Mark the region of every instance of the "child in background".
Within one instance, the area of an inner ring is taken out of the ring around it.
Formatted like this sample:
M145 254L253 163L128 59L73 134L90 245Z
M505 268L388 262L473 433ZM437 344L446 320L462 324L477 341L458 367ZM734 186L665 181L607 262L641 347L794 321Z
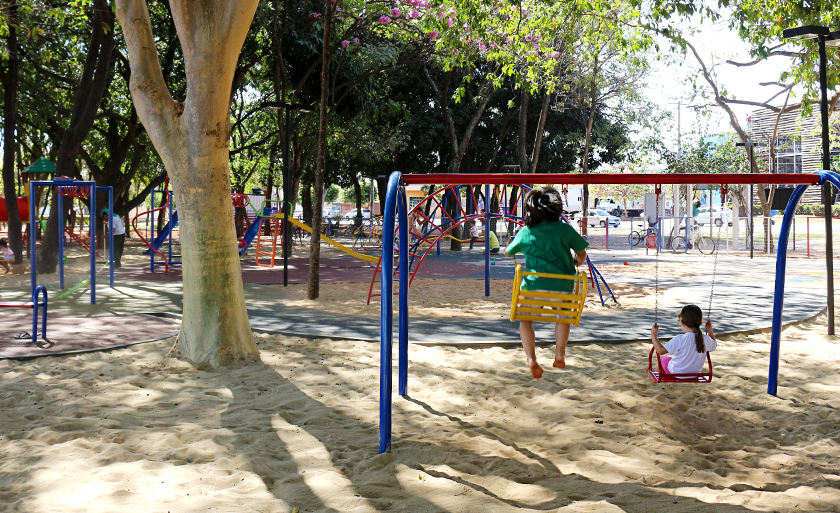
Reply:
M561 194L553 188L534 189L525 197L525 225L503 252L509 257L521 252L526 257L525 268L532 272L571 275L576 274L576 267L585 262L588 242L569 225L561 220L563 209ZM536 360L533 321L520 321L520 334L528 365L533 377L539 379L543 372ZM574 292L574 281L526 276L521 285L521 290L543 290L553 292ZM571 325L558 323L555 326L556 347L553 365L556 368L565 368L565 351L570 333Z
M705 327L707 334L703 335L700 330L703 319L702 309L695 305L686 305L681 311L678 317L683 334L675 337L665 344L661 344L658 338L658 324L654 324L651 329L651 339L662 364L661 372L673 374L692 373L701 373L706 360L706 353L716 349L717 342L712 327L711 320L706 320Z
M10 266L8 262L14 261L15 257L14 253L8 246L7 240L4 238L0 240L0 264L5 270L5 274L10 274L12 271Z

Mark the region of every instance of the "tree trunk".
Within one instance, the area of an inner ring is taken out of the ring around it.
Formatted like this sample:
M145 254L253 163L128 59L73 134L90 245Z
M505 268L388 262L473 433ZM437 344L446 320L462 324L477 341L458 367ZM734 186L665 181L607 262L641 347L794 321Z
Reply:
M548 111L550 107L550 95L546 92L543 96L543 101L541 106L540 115L536 131L534 144L533 148L528 173L536 173L537 166L541 149L544 129Z
M94 7L91 22L92 27L89 45L80 80L77 86L69 125L62 136L58 149L56 165L56 176L77 176L76 165L82 143L92 127L103 95L107 85L111 67L111 56L115 45L114 34L114 26L115 16L107 0L94 0ZM37 255L37 271L42 274L54 273L58 262L58 237L63 228L58 226L57 215L57 208L52 208L43 239ZM91 218L97 213L91 212Z
M527 87L523 85L520 94L519 122L518 133L518 156L520 171L522 173L528 172L527 144L527 128L528 106L530 96Z
M325 177L325 163L327 147L327 133L329 118L330 65L330 34L333 11L335 4L332 0L325 0L323 12L324 34L323 33L321 83L320 110L318 149L314 190L314 197L315 205L312 224L312 235L310 243L310 259L307 294L308 299L313 300L319 297L320 238L323 209L323 196Z
M2 178L7 216L7 223L10 249L15 253L14 264L21 264L23 260L23 245L21 216L18 207L15 183L15 159L17 148L16 130L17 114L17 93L19 78L19 59L17 45L16 29L18 5L15 1L8 4L7 37L8 64L2 73L2 79L4 90L3 121L4 128L3 135L4 149Z
M230 204L229 146L230 136L229 116L230 92L238 56L256 9L258 0L192 2L185 0L171 0L170 6L183 51L187 82L186 100L182 103L174 101L163 79L145 0L117 0L117 12L126 42L131 70L130 90L139 116L167 169L178 197L184 290L183 313L179 343L184 356L199 366L208 365L214 367L257 356L258 352L248 320L236 238Z

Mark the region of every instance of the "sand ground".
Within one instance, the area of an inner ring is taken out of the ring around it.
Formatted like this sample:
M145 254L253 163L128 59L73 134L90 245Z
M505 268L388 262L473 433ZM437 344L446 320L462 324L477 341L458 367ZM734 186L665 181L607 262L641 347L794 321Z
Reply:
M566 370L548 369L542 381L531 379L520 349L412 347L408 397L394 399L394 442L391 454L378 454L379 350L373 343L257 335L262 361L216 371L201 371L169 355L172 339L109 352L25 361L0 361L0 454L0 511L31 512L377 512L382 511L447 512L840 511L840 425L839 421L840 349L835 338L824 335L826 319L822 316L785 329L779 397L766 395L768 334L725 337L714 356L716 377L711 385L652 385L644 376L648 345L570 345ZM537 353L544 363L551 362L552 349L540 348Z
M840 343L825 334L827 319L822 315L785 328L778 397L766 395L769 333L726 335L713 355L716 379L709 385L653 385L645 377L649 344L570 345L565 370L552 369L553 348L537 348L546 372L542 380L531 379L520 348L467 348L411 346L408 397L393 399L393 452L378 455L379 397L379 346L373 343L257 334L260 361L218 370L199 370L174 356L172 338L113 351L0 363L0 512L254 512L279 513L330 512L494 513L521 512L840 512ZM510 281L493 279L490 298L474 293L481 280L419 280L412 290L412 316L435 318L509 315ZM378 316L378 306L364 306L367 283L322 284L320 302L307 302L303 285L289 287L286 304ZM626 287L623 308L650 306L650 289ZM652 277L652 264L601 268L605 274L629 272ZM28 275L0 277L0 287L26 287ZM672 268L667 274L690 273L691 269Z

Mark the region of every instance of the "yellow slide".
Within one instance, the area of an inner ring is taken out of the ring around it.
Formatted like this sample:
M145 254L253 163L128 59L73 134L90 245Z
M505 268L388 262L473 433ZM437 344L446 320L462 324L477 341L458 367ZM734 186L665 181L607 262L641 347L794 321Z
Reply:
M355 258L376 263L380 260L378 256L366 255L355 251L340 243L322 234L320 238L342 251ZM288 222L303 229L309 233L312 233L312 228L305 224L291 217ZM277 217L282 219L284 214L278 214Z

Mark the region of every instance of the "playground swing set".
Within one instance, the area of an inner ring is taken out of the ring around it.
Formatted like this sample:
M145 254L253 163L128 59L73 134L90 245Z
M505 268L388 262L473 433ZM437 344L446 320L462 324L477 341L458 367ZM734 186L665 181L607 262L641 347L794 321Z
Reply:
M409 261L420 256L410 250L409 223L409 211L405 187L409 185L435 183L485 184L485 190L489 192L489 184L551 183L560 184L576 183L597 184L655 184L660 193L662 184L748 184L763 183L792 184L796 186L786 207L777 244L776 275L772 321L770 359L768 373L768 394L777 395L785 273L789 232L796 208L807 187L827 183L840 187L840 175L826 170L811 174L772 174L760 173L738 174L596 174L589 175L569 174L497 174L405 175L395 170L389 178L384 207L382 258L376 271L393 279L381 279L380 344L380 407L379 452L390 452L392 435L393 335L394 322L393 295L398 297L398 394L407 397L408 371L408 295L410 280L413 276L409 271ZM694 376L660 373L653 373L651 352L648 367L649 377L658 383L694 382L709 383L712 377L711 360L707 352L708 372ZM661 240L657 242L655 315L658 316L658 256ZM709 316L711 311L717 263L716 255L709 306ZM512 319L516 314L517 306L515 298L512 302ZM399 291L394 293L394 281L398 281ZM421 214L425 222L431 222L430 218ZM562 322L555 317L549 322ZM445 230L440 230L437 235L443 235ZM557 277L569 280L568 276Z

